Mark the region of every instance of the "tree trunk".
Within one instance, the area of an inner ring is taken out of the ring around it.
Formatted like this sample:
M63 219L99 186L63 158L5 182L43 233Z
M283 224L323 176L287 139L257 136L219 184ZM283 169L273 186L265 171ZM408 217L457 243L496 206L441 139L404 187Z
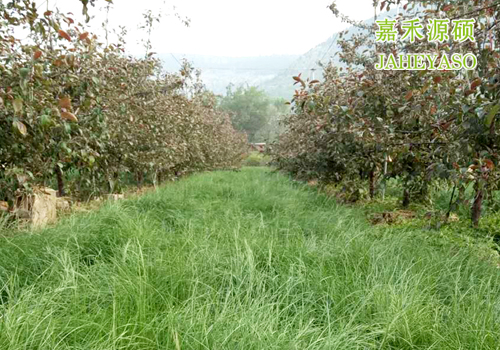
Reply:
M402 204L403 208L407 208L409 206L410 202L410 193L409 189L405 188L404 191L403 196L403 200Z
M484 190L482 189L477 189L476 192L476 196L472 206L472 223L474 228L476 228L479 226L479 222L481 215L482 207L482 203L484 195Z
M372 199L372 201L375 197L376 187L376 183L375 168L373 168L370 170L369 177L369 185L370 199Z
M429 184L431 180L427 177L423 179L419 192L419 200L423 200L422 201L426 200L428 196L429 190L428 184Z
M144 175L142 171L138 171L136 174L136 178L137 186L139 189L142 187L143 183Z
M453 188L451 196L449 203L449 207L445 218L445 223L447 223L451 214L453 202L454 197L457 185L456 187L456 184Z
M64 187L64 183L62 171L58 165L55 166L55 171L57 180L58 190L58 196L61 197L65 196L66 195Z

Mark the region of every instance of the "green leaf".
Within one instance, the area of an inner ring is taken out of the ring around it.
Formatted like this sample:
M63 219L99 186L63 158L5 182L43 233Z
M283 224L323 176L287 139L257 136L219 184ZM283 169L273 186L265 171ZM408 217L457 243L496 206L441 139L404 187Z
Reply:
M27 134L27 128L25 124L20 121L16 119L15 121L14 119L13 125L18 131L21 135L26 136Z
M46 127L50 125L51 125L52 121L50 116L46 115L42 115L40 118L40 122L42 127Z
M485 124L489 127L493 121L494 118L500 109L500 104L497 104L491 108L485 120Z
M30 71L30 69L28 68L20 68L19 71L19 73L22 79L27 79L29 75Z
M13 101L13 106L15 113L19 113L22 112L23 104L23 100L20 98L18 98Z
M64 123L64 128L66 133L70 134L71 132L71 125L68 123Z

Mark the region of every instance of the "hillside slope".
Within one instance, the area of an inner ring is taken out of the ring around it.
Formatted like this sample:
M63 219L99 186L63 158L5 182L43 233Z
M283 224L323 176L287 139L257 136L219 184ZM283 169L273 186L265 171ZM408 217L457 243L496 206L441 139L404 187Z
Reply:
M338 57L339 47L338 43L339 37L339 33L334 33L329 39L313 48L303 55L299 57L288 66L286 70L280 72L277 76L270 80L263 82L260 86L270 94L270 95L290 99L294 91L292 76L302 74L302 78L310 78L321 79L323 66L331 62L335 65L340 67L344 66ZM364 34L367 32L356 27L349 27L342 39L347 40L355 34ZM400 11L396 8L388 12L384 12L377 17L380 19L394 17ZM373 18L364 21L363 24L368 25L373 25Z
M299 57L299 55L280 55L268 56L246 57L225 57L200 55L160 54L158 56L164 64L165 70L173 72L179 69L181 60L184 58L193 63L194 66L202 71L201 77L208 89L218 94L225 94L228 85L233 84L237 86L247 84L251 86L259 85L278 76L282 71Z

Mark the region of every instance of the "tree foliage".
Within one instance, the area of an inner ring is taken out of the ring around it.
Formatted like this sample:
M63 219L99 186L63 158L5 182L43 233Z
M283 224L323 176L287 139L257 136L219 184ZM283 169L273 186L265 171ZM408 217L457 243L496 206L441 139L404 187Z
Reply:
M498 119L500 91L499 87L500 39L497 28L500 11L500 3L488 0L451 3L447 1L409 1L398 16L399 21L416 17L421 18L423 23L432 18L475 18L476 41L460 43L449 41L442 43L417 42L375 43L375 27L357 23L339 13L334 2L330 8L335 14L353 25L359 26L365 31L347 40L338 40L341 47L340 57L348 68L344 69L330 65L324 68L324 82L305 81L299 76L294 78L299 87L292 100L293 112L284 122L285 132L273 149L274 158L279 167L301 177L312 177L340 183L357 198L363 180L369 180L370 194L374 196L378 185L392 177L402 177L404 184L401 203L406 206L410 201L426 197L429 183L436 179L443 179L456 189L457 194L450 202L454 208L465 203L463 195L467 185L474 183L475 194L471 212L473 224L478 225L483 199L492 197L492 192L498 189L500 134ZM425 53L474 53L478 59L477 70L464 71L381 71L374 68L380 53ZM374 1L377 10L387 10L399 4L399 0Z
M125 54L123 37L116 43L104 44L81 24L74 21L70 16L50 11L39 13L34 1L12 1L0 7L0 200L12 201L23 191L29 191L33 184L49 184L57 178L60 195L70 190L74 195L87 196L115 190L120 186L125 174L133 175L139 184L146 179L158 182L169 177L194 171L237 166L246 141L244 136L233 129L229 116L217 109L215 96L205 90L198 78L199 74L186 62L178 74L163 73L159 62L150 52L142 60ZM19 39L17 35L21 26L29 29L29 39Z
M240 131L247 133L250 142L256 142L256 134L266 126L270 121L272 110L271 106L272 102L265 92L254 86L240 86L233 90L233 86L230 85L227 89L227 95L223 97L220 104L222 109L230 113L232 122L235 128Z

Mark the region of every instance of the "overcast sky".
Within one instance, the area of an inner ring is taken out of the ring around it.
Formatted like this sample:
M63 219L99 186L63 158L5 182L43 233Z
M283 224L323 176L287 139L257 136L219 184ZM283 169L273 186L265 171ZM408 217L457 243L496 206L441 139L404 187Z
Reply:
M328 7L333 0L155 0L114 0L109 19L111 29L122 25L126 26L129 31L128 40L130 52L137 54L143 51L139 42L146 34L137 28L144 20L142 14L149 8L156 14L163 13L164 17L161 22L156 24L152 39L153 51L161 53L196 54L239 57L244 56L261 56L279 54L302 54L330 37L334 33L345 28L346 24L335 18ZM372 0L336 0L341 12L358 21L373 17ZM76 18L81 11L81 4L76 0L47 0L49 7L57 6L62 12L73 11ZM90 22L96 32L105 18L104 0L96 0L96 7L90 9L90 14L96 17ZM172 15L174 5L179 14L190 19L190 26L186 27ZM44 1L39 0L42 10L46 5Z

